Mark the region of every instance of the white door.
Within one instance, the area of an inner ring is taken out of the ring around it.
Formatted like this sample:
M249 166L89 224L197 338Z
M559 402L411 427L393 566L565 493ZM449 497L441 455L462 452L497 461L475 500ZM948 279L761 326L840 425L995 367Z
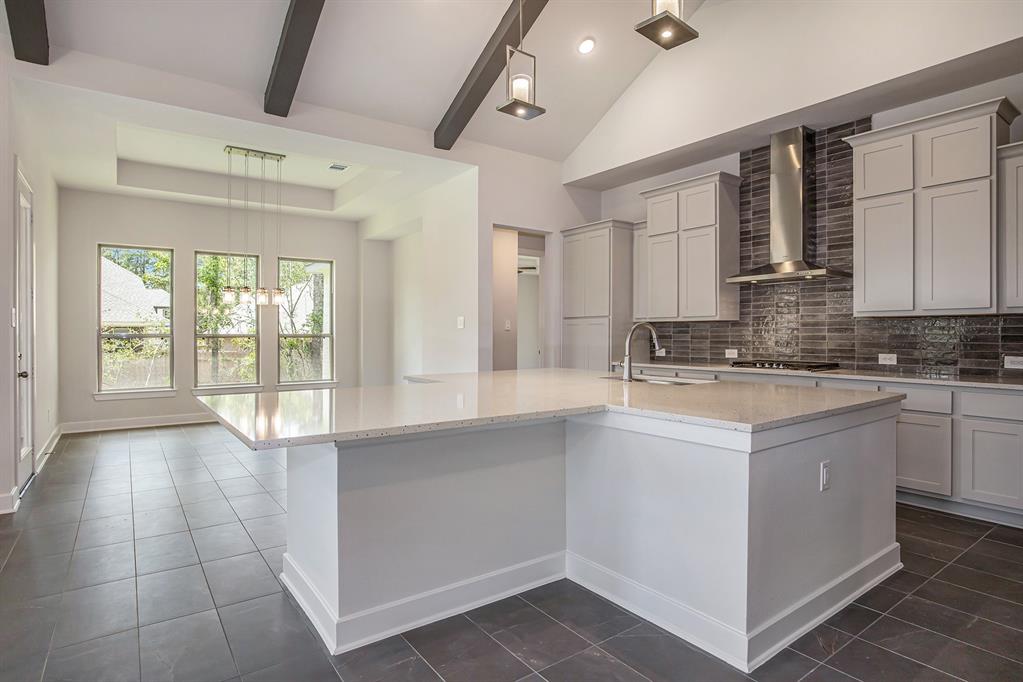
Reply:
M17 481L19 489L25 486L35 469L33 438L33 416L32 411L34 392L33 338L34 332L34 265L32 191L19 172L17 186L17 227L15 251L16 265L16 304L13 319L16 328L15 365L17 374L15 439L18 456L17 467Z

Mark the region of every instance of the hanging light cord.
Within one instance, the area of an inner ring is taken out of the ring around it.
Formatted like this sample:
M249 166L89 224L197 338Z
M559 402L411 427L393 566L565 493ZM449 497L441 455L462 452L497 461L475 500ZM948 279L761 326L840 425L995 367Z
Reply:
M233 153L228 149L227 154L228 177L227 180L227 203L228 225L228 253L227 286L233 288L233 254L232 249L233 245L232 232L232 196L233 192L232 173L232 169Z
M523 0L519 0L519 14L518 18L520 38L519 45L519 50L523 49L524 40L523 23Z

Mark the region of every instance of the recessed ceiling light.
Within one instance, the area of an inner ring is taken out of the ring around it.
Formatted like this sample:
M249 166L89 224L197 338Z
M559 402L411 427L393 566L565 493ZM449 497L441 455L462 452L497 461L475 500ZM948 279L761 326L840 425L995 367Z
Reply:
M349 166L338 162L330 163L329 169L337 171L343 171L347 170Z
M587 38L582 40L578 46L578 52L582 54L588 54L594 49L595 45L595 40L591 38Z

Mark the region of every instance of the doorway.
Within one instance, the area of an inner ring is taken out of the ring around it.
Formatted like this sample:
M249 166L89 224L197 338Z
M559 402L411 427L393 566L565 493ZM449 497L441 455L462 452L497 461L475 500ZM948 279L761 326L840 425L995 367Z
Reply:
M542 344L540 312L541 308L540 265L541 260L538 256L520 255L518 257L517 316L518 320L517 331L517 369L534 369L542 366Z
M24 490L35 472L35 457L33 437L34 368L35 294L34 279L33 192L20 170L17 175L16 199L17 219L15 247L15 307L14 316L15 330L16 406L15 451L17 455L16 475L19 492Z

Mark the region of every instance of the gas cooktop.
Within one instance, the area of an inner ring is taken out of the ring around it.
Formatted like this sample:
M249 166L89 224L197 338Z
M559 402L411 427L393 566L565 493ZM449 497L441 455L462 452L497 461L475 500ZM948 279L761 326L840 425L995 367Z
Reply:
M830 370L839 368L838 363L828 362L807 362L784 360L759 359L757 360L733 360L730 365L737 368L750 368L773 369L791 370L815 372Z

